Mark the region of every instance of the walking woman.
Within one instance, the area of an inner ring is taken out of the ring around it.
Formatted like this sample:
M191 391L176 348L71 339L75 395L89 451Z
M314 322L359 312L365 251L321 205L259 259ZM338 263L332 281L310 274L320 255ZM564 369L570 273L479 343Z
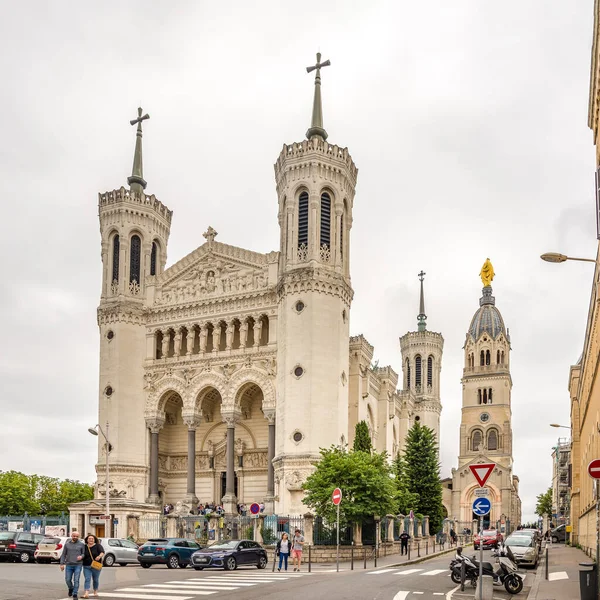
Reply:
M281 571L282 563L284 563L286 572L288 568L288 559L290 554L291 546L289 539L288 534L284 532L281 538L277 543L277 553L279 557L279 562L278 571Z
M89 592L93 582L93 596L98 597L99 580L102 566L101 562L105 552L97 537L92 534L88 534L85 539L85 551L83 557L84 585L84 593L83 598L89 598Z

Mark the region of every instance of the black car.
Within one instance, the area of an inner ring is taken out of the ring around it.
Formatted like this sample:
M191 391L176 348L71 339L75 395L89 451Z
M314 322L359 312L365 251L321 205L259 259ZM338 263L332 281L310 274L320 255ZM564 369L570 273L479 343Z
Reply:
M218 543L193 553L191 560L192 567L197 570L201 570L205 568L223 568L226 570L234 570L239 566L254 566L260 569L265 569L268 563L267 552L257 543L250 540L241 540Z
M34 554L38 544L45 536L41 534L25 532L8 532L0 532L0 559L7 559L13 561L17 560L23 563L34 561Z

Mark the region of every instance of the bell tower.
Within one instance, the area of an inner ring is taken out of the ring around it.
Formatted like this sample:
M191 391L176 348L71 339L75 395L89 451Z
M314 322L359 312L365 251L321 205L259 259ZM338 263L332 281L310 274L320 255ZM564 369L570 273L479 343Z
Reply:
M137 501L145 501L147 497L147 433L144 418L144 378L143 359L146 355L146 326L145 307L152 292L155 277L164 270L172 216L172 212L152 195L145 194L146 182L143 176L142 145L142 123L150 117L139 108L137 118L129 122L137 128L132 174L128 179L129 189L125 187L99 194L98 201L103 266L101 296L97 314L100 338L99 422L103 427L108 423L112 448L110 456L111 482L116 487L123 484L118 478L126 477ZM105 472L104 440L99 438L99 457L96 469L98 474Z
M317 53L317 63L306 70L315 73L312 119L304 141L284 145L275 165L275 176L279 207L278 218L281 232L278 288L278 317L276 451L274 462L278 491L275 500L277 513L290 514L303 510L301 485L313 469L312 462L319 457L319 449L345 441L348 429L349 315L353 292L350 280L349 240L352 223L352 212L358 171L347 149L327 142L328 134L324 128L321 94L321 69L330 65L330 60L321 62L321 55Z

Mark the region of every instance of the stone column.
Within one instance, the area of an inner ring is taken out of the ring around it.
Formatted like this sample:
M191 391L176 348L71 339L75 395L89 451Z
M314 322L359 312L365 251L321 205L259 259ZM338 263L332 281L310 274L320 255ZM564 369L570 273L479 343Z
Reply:
M398 514L396 518L399 520L399 532L400 534L404 532L405 528L404 524L405 522L405 516L401 514Z
M183 338L182 333L182 329L178 328L175 333L174 340L174 356L178 358L181 354L182 338Z
M187 327L187 331L186 342L187 346L186 351L187 356L191 356L193 352L195 340L195 330L193 324L189 324Z
M273 460L275 456L275 409L264 409L263 411L264 415L268 422L268 441L267 464L267 494L265 498L265 514L274 514L274 499L275 493Z
M199 418L195 415L185 415L183 419L184 423L188 426L188 446L187 469L187 491L185 499L187 503L191 504L193 513L195 514L198 503L198 499L195 493L195 481L196 477L195 468L196 444L196 429L199 424Z
M314 546L314 517L311 513L307 513L303 515L303 535L305 539L305 544L308 546Z
M425 516L423 517L422 526L422 533L424 537L429 537L429 516Z
M219 324L213 326L212 339L213 347L212 352L215 353L219 350L220 340L220 335L221 329Z
M387 517L388 519L386 535L386 541L389 542L393 543L394 541L394 515L388 514Z
M254 524L254 529L253 533L254 541L260 544L264 543L263 542L263 538L261 532L264 526L264 516L259 514L258 518L253 518Z
M233 337L234 337L235 325L233 319L232 321L228 323L226 333L226 350L230 350L232 349Z
M355 546L362 546L362 523L360 522L356 522L354 523L353 524L353 541Z
M103 280L104 284L102 292L102 296L107 296L110 292L112 281L112 265L109 265L109 241L103 241L101 245L101 253L103 268Z
M254 323L254 347L257 348L260 344L261 333L262 327L262 322L259 317L256 317Z
M150 458L150 494L147 502L156 504L160 501L159 494L159 487L158 483L159 477L158 451L159 435L159 431L163 426L165 421L164 416L160 416L146 421L147 425L150 430L151 441Z
M246 348L247 346L248 323L246 319L245 318L241 320L240 331L240 348Z
M342 263L342 249L339 244L340 240L340 231L342 224L341 222L343 213L343 204L341 205L336 204L335 209L335 225L334 229L331 233L331 243L332 253L335 258L335 267L341 267Z
M223 507L227 515L237 515L237 498L235 494L235 424L239 418L239 409L231 409L223 414L223 421L227 424L226 443L226 493L222 500Z
M200 326L199 337L199 352L203 354L206 350L207 342L207 336L208 328L206 323Z

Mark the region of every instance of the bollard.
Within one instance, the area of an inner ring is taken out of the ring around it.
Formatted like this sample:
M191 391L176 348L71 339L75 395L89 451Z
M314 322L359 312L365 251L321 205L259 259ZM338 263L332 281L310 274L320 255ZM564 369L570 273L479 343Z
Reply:
M308 548L308 571L310 574L311 570L312 563L311 560L311 545L309 545Z
M426 542L426 555L428 555L428 539Z
M433 552L435 555L436 550L435 549L435 537L433 540Z
M545 580L548 580L549 566L548 550L548 546L546 544L545 553Z
M277 561L277 554L276 547L273 552L274 552L273 563L272 567L272 571L273 573L275 569L275 565Z
M364 565L364 569L368 568L367 567L367 562L366 547L363 548Z
M374 549L374 567L377 568L377 546L375 546Z
M351 546L351 570L354 570L354 546Z
M411 545L410 541L409 540L407 547L408 547L408 551L407 560L410 561Z
M387 555L387 546L388 545L384 544L384 557L388 556Z
M466 570L466 566L464 560L461 563L461 591L464 591L465 589Z
M420 540L417 545L418 557L420 557Z

